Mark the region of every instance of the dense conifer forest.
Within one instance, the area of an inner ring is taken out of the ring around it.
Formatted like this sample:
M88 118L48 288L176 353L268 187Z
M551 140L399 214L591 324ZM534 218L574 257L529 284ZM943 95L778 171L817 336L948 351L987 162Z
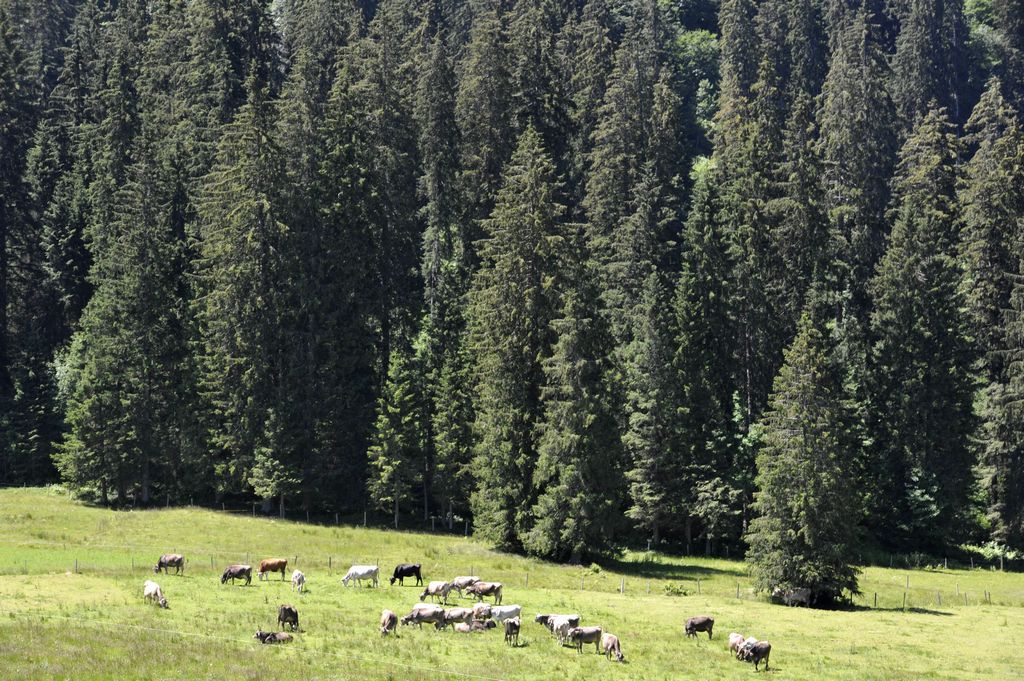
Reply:
M474 534L503 549L577 562L621 543L665 542L691 552L751 552L763 586L797 582L834 596L857 584L849 565L874 551L935 552L966 544L1024 548L1024 0L0 0L0 484L62 482L88 499L116 506L264 501L266 512L361 513L366 507L402 523L470 519Z

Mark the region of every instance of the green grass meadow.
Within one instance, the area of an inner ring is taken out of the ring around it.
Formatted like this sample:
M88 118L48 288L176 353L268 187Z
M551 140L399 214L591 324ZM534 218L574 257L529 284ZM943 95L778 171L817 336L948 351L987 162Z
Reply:
M846 611L818 611L773 605L755 596L742 562L629 553L603 568L556 565L495 552L470 539L455 536L314 525L196 509L117 512L81 505L56 488L0 490L0 678L5 679L657 679L755 679L754 666L734 660L725 646L728 633L736 631L772 642L770 679L1020 679L1024 673L1024 575L989 570L908 570L865 568L858 608ZM376 629L382 607L403 615L419 598L416 586L389 587L386 578L398 562L421 562L426 581L472 573L504 584L504 604L522 604L525 619L519 648L506 647L499 629L469 635L399 626L399 638L382 638ZM626 665L558 645L532 617L539 612L579 612L585 625L598 625L620 637ZM297 596L280 577L246 587L219 584L219 576L226 564L284 555L307 575L307 592ZM273 628L279 603L296 604L302 626L292 645L263 647L251 638L257 627ZM340 578L350 564L379 562L384 578L379 589L343 587ZM715 616L715 638L684 639L681 622L696 613ZM152 567L160 553L183 552L189 561L184 576L153 575ZM142 582L151 577L161 584L171 607L163 611L142 599Z

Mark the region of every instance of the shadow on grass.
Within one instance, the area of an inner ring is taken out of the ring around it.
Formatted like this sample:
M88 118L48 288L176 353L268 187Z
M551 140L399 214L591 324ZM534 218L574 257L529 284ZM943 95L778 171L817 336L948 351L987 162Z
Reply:
M918 607L907 607L909 608L895 607L888 608L882 607L875 607L856 605L839 608L833 610L851 612L888 612L895 613L904 612L914 614L919 614L937 616L953 616L954 612L936 610Z
M601 563L604 567L627 576L634 577L657 579L693 580L712 576L721 576L744 577L748 575L741 569L731 568L719 568L695 565L658 563L646 561L626 561L618 559L609 559Z

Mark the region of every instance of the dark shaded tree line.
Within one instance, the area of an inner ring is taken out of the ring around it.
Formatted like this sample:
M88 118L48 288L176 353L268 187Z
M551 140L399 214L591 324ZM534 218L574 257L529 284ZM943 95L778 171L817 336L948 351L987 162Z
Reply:
M5 483L62 481L82 494L119 506L181 500L261 500L269 507L348 512L373 506L393 516L471 518L477 534L502 548L573 561L641 536L714 552L749 544L764 586L809 585L832 597L856 585L847 565L875 548L925 551L986 540L1024 549L1021 291L1024 177L1022 3L954 0L467 0L288 0L1 0L0 10L0 475ZM820 555L820 570L799 565L795 555Z

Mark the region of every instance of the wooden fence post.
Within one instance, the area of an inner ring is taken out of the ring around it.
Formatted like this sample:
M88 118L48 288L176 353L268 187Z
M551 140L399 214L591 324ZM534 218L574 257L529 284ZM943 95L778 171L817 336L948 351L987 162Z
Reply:
M624 578L620 578L620 594L624 594Z
M698 593L700 596L701 592L701 588L700 579L697 579L696 581L697 583L697 587Z
M874 595L874 608L878 609L877 608L877 592L875 592Z
M739 599L740 597L740 585L737 581L736 588L736 598Z
M907 592L905 591L903 595L903 608L904 612L906 610L907 602Z
M939 591L936 592L937 604L940 608L942 604L941 601L941 595Z

